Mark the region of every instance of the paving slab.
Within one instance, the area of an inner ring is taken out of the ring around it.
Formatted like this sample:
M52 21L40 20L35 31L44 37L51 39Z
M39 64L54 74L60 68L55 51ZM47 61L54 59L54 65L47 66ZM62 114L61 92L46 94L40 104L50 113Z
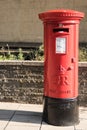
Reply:
M0 130L5 130L3 129L7 126L8 122L9 121L4 121L6 120L2 121L4 120L0 120Z
M13 116L19 105L20 104L8 103L1 102L0 105L0 130L5 130L6 127Z
M41 124L43 108L43 105L28 104L24 104L10 103L0 103L0 130L87 130L87 107L80 107L80 112L79 117L80 115L80 121L79 125L74 126L62 127L50 125L44 122L42 122L42 127ZM40 127L41 125L41 129Z
M21 104L19 108L17 109L19 110L23 111L22 110L26 111L30 111L41 112L43 111L43 105L31 104Z
M76 130L87 130L87 107L80 107L79 118L80 116L80 123L77 125L75 127Z
M34 127L24 126L9 126L4 130L39 130L39 128L38 127Z
M4 102L0 102L0 109L1 109L5 110L3 109L10 110L14 110L19 109L17 108L21 105L18 103L12 103Z
M58 126L55 126L47 124L44 122L43 123L41 130L74 130L74 126L70 126L66 127L62 126L64 127L60 126L62 127Z
M29 130L39 130L42 117L42 105L38 105L28 104L20 104L16 111L15 112L12 118L9 122L5 129L6 130L20 130L18 129L22 130L26 130L24 129Z
M22 125L27 126L40 126L41 120L41 116L38 115L38 114L34 116L35 115L31 115L27 114L29 115L14 115L14 116L11 120L9 124L9 125L13 126L11 125L21 125L24 126Z

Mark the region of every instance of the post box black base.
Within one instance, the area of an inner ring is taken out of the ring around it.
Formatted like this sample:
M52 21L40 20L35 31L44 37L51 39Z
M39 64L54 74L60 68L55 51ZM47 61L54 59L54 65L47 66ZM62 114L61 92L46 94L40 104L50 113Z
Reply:
M48 97L44 97L44 106L43 117L43 121L47 122L49 124L57 126L68 126L75 125L79 123L79 111L78 102L77 98L71 99L57 99Z

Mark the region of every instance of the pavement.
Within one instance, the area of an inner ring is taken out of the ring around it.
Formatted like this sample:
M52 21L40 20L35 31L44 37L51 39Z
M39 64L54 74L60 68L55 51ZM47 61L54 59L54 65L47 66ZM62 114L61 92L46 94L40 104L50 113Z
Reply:
M8 103L0 102L0 130L87 130L87 107L80 107L80 121L79 125L73 126L63 127L48 125L48 124L44 122L43 121L41 126L41 122L42 118L43 105L27 104L12 103Z

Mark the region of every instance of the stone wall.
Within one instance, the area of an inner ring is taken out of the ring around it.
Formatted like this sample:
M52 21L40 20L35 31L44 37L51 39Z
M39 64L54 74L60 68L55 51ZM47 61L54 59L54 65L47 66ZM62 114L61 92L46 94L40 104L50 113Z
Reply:
M85 0L84 1L84 2L81 0L77 1L79 0L0 0L0 42L42 42L43 36L42 22L39 20L38 15L39 13L47 10L64 8L65 9L72 9L84 12L85 14L85 18L82 20L80 28L80 42L87 42L87 1Z
M81 105L87 106L87 62L82 62L84 63L79 63L79 101Z
M14 102L27 103L42 103L43 97L43 62L39 62L21 61L15 61L11 62L4 61L0 62L0 101ZM87 105L87 63L79 63L79 97L80 105Z
M20 62L14 61L12 62L0 62L0 101L16 102L27 103L40 103L42 102L42 98L43 86L42 88L43 80L43 68L42 63L34 62Z

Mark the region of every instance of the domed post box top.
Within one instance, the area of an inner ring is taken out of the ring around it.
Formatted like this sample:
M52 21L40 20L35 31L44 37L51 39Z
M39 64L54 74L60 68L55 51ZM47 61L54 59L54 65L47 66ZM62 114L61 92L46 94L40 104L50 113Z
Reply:
M52 10L45 12L39 14L39 18L43 21L53 21L66 20L80 20L84 17L84 13L72 10L64 10L60 9L62 10Z

